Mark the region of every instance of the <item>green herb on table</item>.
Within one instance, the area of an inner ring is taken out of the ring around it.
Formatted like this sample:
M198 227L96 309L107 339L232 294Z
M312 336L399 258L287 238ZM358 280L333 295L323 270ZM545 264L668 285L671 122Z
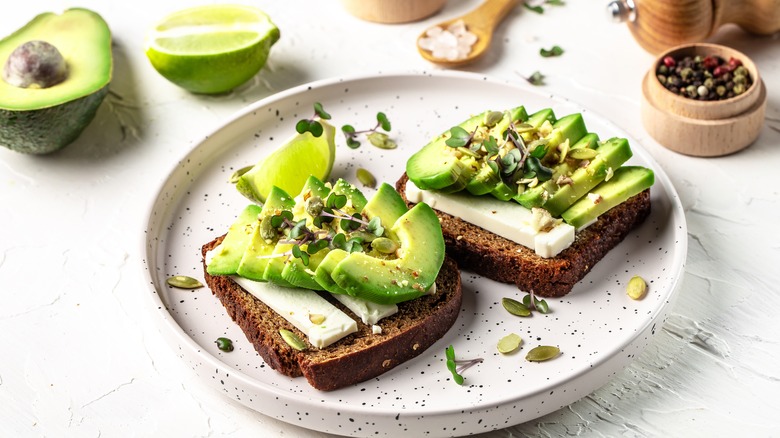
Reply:
M545 85L544 80L545 76L540 72L536 71L527 77L524 77L529 83L535 86L538 86Z
M448 370L453 374L453 379L458 385L462 385L464 383L464 379L462 375L467 369L484 361L480 358L465 360L457 360L455 357L454 347L451 345L445 349L446 363Z
M544 0L538 1L528 1L524 2L524 7L529 10L535 12L539 14L544 14L544 9L543 5L557 6L561 6L565 5L565 1L561 0Z
M541 48L540 51L540 55L543 57L556 57L561 55L565 52L564 51L560 46L556 45L549 49Z

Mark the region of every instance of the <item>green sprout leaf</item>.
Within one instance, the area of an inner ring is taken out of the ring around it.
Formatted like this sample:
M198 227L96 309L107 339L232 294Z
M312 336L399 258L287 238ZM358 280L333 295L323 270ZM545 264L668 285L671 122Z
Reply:
M526 165L529 170L535 172L537 177L539 181L547 181L551 179L553 174L553 170L543 165L539 159L531 155L526 161Z
M309 254L301 249L299 245L295 244L292 248L292 253L293 257L300 259L302 263L306 266L308 266L310 259Z
M324 249L328 247L329 243L328 239L320 239L315 241L308 244L306 252L311 255L315 254Z
M306 226L306 218L299 221L291 228L289 237L292 239L298 239L310 232Z
M336 233L331 240L331 244L334 248L343 249L344 249L347 239L346 240L346 235L342 233Z
M445 145L452 147L462 147L467 145L471 139L471 134L460 126L455 126L450 129L450 138L445 141Z
M331 115L325 111L321 103L319 102L315 102L314 104L314 108L315 114L319 117L324 120L328 120L331 119Z
M530 152L530 156L538 159L542 159L546 154L547 153L547 149L546 144L539 144Z
M382 236L384 233L384 228L381 224L381 218L377 216L370 220L366 228L370 232L377 236Z
M492 135L482 143L486 151L488 156L493 156L498 154L499 150L498 144L496 139Z
M346 205L347 201L346 195L331 192L327 198L325 204L327 208L334 208L338 209L342 208Z
M286 220L292 220L293 216L292 211L284 210L278 214L271 216L270 223L271 227L276 229L281 228L285 224Z
M391 131L391 124L385 113L381 112L378 112L376 118L377 116L377 121L379 125L383 130L388 132Z
M445 349L446 363L448 370L452 373L453 379L458 385L462 385L465 379L457 371L457 366L455 360L454 346L450 345Z

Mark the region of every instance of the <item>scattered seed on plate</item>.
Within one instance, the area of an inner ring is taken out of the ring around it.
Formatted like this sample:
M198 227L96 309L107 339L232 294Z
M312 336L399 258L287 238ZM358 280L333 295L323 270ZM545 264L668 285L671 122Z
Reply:
M647 289L647 285L645 281L642 277L638 276L634 276L628 282L626 291L628 296L633 299L636 300L643 298L646 293Z
M552 359L556 357L560 354L560 348L553 346L537 346L529 351L526 356L526 360L534 362L539 362L548 360Z
M514 352L521 345L522 341L521 337L514 333L512 333L504 337L499 340L497 346L499 353L504 354L508 354Z
M356 171L356 176L358 180L362 185L366 187L375 188L377 183L376 179L372 173L366 169L362 168L358 168Z
M502 299L502 305L507 311L513 315L522 317L526 317L531 315L531 310L520 302L511 298L506 298L506 297Z
M194 278L186 276L180 275L169 277L166 281L169 286L177 288L186 289L195 289L200 288L204 286L201 282Z

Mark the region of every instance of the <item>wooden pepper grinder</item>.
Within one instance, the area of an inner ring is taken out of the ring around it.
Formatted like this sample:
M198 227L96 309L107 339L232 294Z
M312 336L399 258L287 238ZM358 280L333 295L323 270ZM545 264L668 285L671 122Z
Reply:
M608 4L608 13L615 21L627 23L633 36L642 47L653 54L657 54L667 49L678 45L704 41L718 30L723 24L732 23L751 33L762 35L769 35L780 31L780 0L615 0Z

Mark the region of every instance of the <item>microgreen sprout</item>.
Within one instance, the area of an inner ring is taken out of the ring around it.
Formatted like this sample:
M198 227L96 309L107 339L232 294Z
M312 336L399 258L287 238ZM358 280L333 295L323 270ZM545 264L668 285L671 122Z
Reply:
M294 221L294 214L288 210L284 210L261 222L261 226L265 226L263 237L269 240L279 238L278 243L293 245L287 252L268 255L263 258L291 257L301 260L304 266L308 266L311 256L327 248L336 249L341 249L349 253L363 251L363 244L373 239L380 238L384 235L385 230L379 217L374 217L368 220L359 213L349 213L343 210L347 203L347 197L342 194L331 192L325 200L313 195L307 202L306 212L312 219L312 224L319 229L315 230L310 229L305 218ZM338 229L333 227L323 228L336 219L339 221ZM279 239L280 234L284 235L286 230L286 236Z
M522 303L531 310L535 310L540 313L545 314L549 313L549 307L547 303L544 299L538 299L535 295L532 289L531 292L523 297Z
M359 131L355 129L351 124L343 125L341 129L345 136L348 148L356 149L362 144L357 139L360 135L365 134L369 142L376 147L383 149L395 149L397 145L387 134L379 131L380 128L386 132L391 132L391 123L387 117L383 112L378 112L376 116L377 123L373 128Z
M296 131L301 134L307 132L311 133L315 137L320 137L323 132L323 128L319 120L327 120L331 119L331 115L324 110L322 104L318 102L314 102L314 115L310 118L299 120L296 125Z
M448 370L453 374L453 379L458 385L462 385L464 381L462 374L464 372L469 368L484 361L480 358L465 360L456 360L455 356L454 347L451 345L445 349L446 363Z

